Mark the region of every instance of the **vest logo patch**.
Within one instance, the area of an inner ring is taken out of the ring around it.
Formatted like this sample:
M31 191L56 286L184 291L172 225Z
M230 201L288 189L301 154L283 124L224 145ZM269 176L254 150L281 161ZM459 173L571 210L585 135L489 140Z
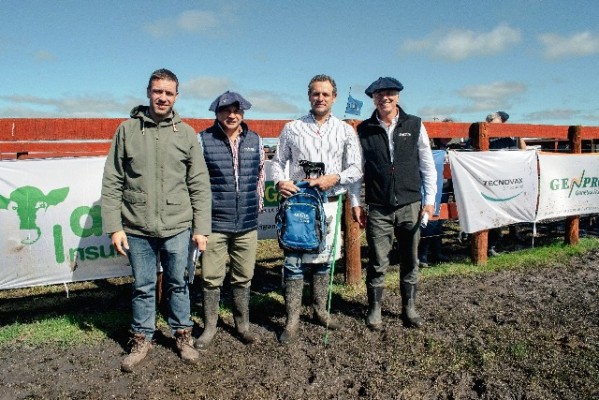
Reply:
M396 135L399 137L410 137L411 135L411 133L409 132L400 132Z
M256 150L256 148L254 147L247 147L243 148L243 151L251 152L255 152Z

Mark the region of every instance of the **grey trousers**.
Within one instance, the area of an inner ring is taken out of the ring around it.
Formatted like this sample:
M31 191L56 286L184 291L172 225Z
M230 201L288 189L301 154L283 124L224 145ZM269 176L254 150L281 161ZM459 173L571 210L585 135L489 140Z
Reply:
M367 287L384 287L385 275L389 266L389 256L392 249L393 237L397 239L400 261L400 281L403 283L416 284L418 280L418 245L420 237L419 225L421 206L421 202L416 202L400 207L385 207L369 206L367 225L366 230L369 258L366 281Z

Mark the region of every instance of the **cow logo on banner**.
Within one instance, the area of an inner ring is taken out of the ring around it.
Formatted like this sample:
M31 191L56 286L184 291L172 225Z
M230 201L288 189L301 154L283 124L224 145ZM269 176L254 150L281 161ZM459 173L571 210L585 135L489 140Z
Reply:
M37 223L37 216L40 210L46 211L49 206L55 206L64 201L69 191L68 187L49 191L48 194L44 194L39 188L31 186L24 186L14 190L7 198L0 193L0 209L15 211L19 219L20 229L24 235L20 243L30 245L38 241L41 236L41 230Z
M0 290L5 289L100 279L130 275L131 271L127 257L118 256L108 235L103 232L101 212L101 186L105 157L73 158L17 161L0 161L0 256L3 262L0 272ZM270 179L270 161L266 161L265 168L267 181L263 209L259 216L259 239L276 237L275 217L279 195Z
M0 271L0 289L4 289L98 279L127 275L131 273L127 258L118 256L108 235L104 234L102 227L100 196L102 174L105 158L94 158L12 161L0 162L0 214L0 252L4 266Z

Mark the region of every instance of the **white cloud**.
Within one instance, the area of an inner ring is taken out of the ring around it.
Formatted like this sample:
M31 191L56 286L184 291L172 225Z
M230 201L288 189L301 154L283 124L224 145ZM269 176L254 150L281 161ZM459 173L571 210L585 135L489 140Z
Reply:
M539 35L538 38L541 43L544 47L544 56L549 59L557 59L572 56L586 56L599 53L599 35L594 35L588 31L586 32L576 33L569 37L565 37L555 34L550 33Z
M220 12L197 10L187 10L174 17L175 24L173 26L171 17L167 16L163 19L158 20L148 23L144 26L144 30L154 37L170 36L180 31L184 32L197 33L201 34L213 32L222 25L228 24L232 17L227 10Z
M205 76L194 78L181 84L180 92L187 98L203 99L214 100L219 95L228 90L232 90L233 83L229 79L225 78Z
M215 28L218 24L218 18L213 12L196 10L189 10L181 13L177 19L177 26L183 30L191 32L203 32Z
M472 111L484 111L502 109L508 109L514 97L526 92L527 88L523 83L515 82L494 82L486 85L474 85L465 87L458 92L459 96L467 99L472 102L470 109Z
M580 115L580 110L568 109L551 109L549 110L544 110L528 113L523 115L523 119L530 121L559 120L571 120Z
M459 108L454 106L427 106L419 109L417 114L426 120L442 120L446 118L451 118L451 116L455 114L460 112Z
M97 94L71 97L55 98L46 98L34 96L10 95L12 96L0 96L0 101L4 101L12 106L6 108L0 107L0 115L7 117L16 117L21 116L36 117L49 116L58 117L70 117L74 118L81 117L102 117L127 116L129 112L134 106L146 103L138 98L129 97L124 99L117 100L113 96L105 94ZM22 115L15 115L22 113Z
M518 29L512 28L505 24L500 24L489 32L477 32L470 30L460 29L456 29L446 32L440 32L433 34L426 38L417 40L406 40L402 46L402 50L410 52L430 52L432 56L444 59L448 61L460 61L473 56L482 55L495 55L504 52L509 45L520 42L521 38L521 34Z
M247 99L252 103L252 107L250 111L253 111L270 114L279 114L283 113L290 114L301 113L304 109L289 101L283 98L281 94L277 92L267 91L254 91L248 93Z

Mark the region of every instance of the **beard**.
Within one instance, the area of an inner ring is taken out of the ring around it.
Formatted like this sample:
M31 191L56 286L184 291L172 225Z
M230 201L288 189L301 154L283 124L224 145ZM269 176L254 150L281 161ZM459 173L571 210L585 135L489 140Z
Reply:
M172 114L173 106L159 108L156 104L151 103L150 106L150 114L151 118L157 122L159 122L171 116Z

